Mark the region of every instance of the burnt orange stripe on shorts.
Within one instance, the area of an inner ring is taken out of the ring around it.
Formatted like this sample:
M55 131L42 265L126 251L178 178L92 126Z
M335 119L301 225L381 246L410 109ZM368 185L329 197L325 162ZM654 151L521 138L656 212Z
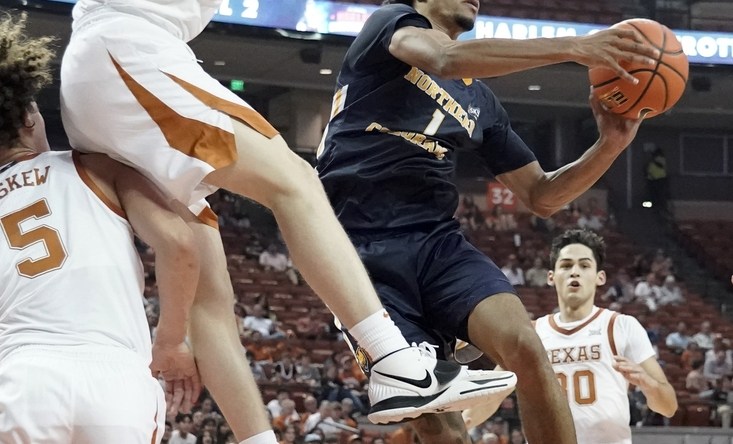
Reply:
M246 106L234 103L213 95L202 89L170 74L164 73L170 78L195 97L205 104L228 115L241 121L266 137L271 139L280 133L265 119L256 111Z
M157 435L159 427L158 424L157 420L158 414L158 409L156 409L156 412L154 418L154 422L156 425L152 435L151 442L151 444L156 444L157 440Z
M218 230L219 228L218 221L218 217L214 211L210 207L206 206L197 216L197 217L201 222Z
M182 153L205 162L217 169L230 165L237 157L234 135L227 131L200 121L182 116L172 109L137 82L109 55L119 74L130 91L160 129L169 145Z

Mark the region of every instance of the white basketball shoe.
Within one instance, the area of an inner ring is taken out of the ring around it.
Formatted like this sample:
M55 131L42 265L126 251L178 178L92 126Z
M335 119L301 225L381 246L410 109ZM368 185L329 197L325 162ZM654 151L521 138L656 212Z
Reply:
M397 351L383 357L371 365L368 391L371 407L368 417L371 422L378 424L396 423L415 418L423 414L464 410L477 405L495 402L504 398L513 391L517 381L515 373L508 371L469 370L465 366L437 359L433 350L426 350L425 344L419 347L414 345Z

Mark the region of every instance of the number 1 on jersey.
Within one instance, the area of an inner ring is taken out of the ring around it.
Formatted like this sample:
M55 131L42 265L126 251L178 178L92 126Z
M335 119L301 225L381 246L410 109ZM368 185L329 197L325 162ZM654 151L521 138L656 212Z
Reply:
M432 119L423 132L424 135L432 136L436 134L440 126L445 118L445 114L438 109L436 109L433 114Z

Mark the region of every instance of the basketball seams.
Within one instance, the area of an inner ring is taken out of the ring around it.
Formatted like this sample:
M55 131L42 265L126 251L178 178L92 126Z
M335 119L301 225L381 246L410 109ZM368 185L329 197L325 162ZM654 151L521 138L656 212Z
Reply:
M662 46L657 45L638 27L632 23L627 23L625 24L633 28L652 46L658 50L663 53L665 47L666 39L666 33L664 32L664 28L661 28L662 32ZM660 56L661 59L661 53Z
M608 100L614 113L631 118L650 117L661 114L677 102L682 94L687 78L685 74L686 57L679 41L671 30L665 26L652 20L633 19L637 23L626 21L616 25L637 31L643 42L659 50L659 56L655 58L655 66L649 68L643 67L640 63L630 62L625 66L628 72L640 80L640 84L629 86L622 84L623 79L608 70L598 70L597 74L593 74L595 70L591 69L589 77L597 83L592 83L596 96ZM661 46L655 43L652 39L659 39ZM618 89L621 95L614 93ZM655 80L658 76L660 83ZM671 48L667 48L668 42Z
M653 46L660 50L660 55L656 62L655 66L651 73L650 77L647 81L645 86L636 99L632 104L628 106L624 112L628 112L628 110L634 109L645 96L657 76L660 63L663 56L663 49L666 45L667 34L662 27L662 45L661 49L655 45L651 41L639 28L632 24L629 24L642 34L643 37ZM668 93L666 90L666 81L665 86L664 102L666 105Z
M686 84L687 80L687 77L676 68L668 63L662 61L658 64L662 66L663 66L679 76Z

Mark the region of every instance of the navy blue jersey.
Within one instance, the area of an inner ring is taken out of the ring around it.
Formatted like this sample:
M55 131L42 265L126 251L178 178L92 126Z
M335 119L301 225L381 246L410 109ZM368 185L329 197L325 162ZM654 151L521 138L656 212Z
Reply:
M340 222L351 233L402 229L451 220L458 204L458 190L451 181L455 167L456 149L474 150L494 175L514 170L536 160L533 154L511 128L507 114L490 89L480 81L443 79L410 66L392 56L388 49L394 32L404 26L430 28L429 20L407 5L393 4L381 8L374 12L347 52L338 77L331 119L319 151L317 169Z

